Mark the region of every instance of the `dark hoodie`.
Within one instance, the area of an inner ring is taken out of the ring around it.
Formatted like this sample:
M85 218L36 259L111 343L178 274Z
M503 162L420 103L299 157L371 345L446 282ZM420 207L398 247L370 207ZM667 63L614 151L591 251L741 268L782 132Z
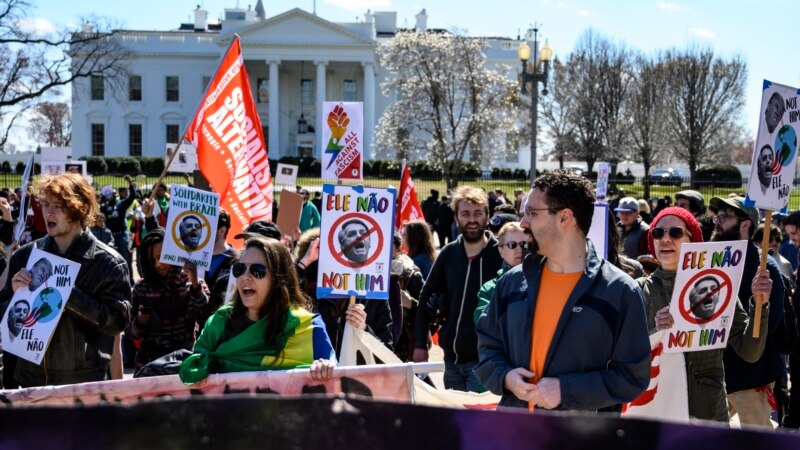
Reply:
M478 362L477 339L474 321L472 317L478 302L477 295L480 288L486 281L495 278L503 262L498 251L498 240L487 231L488 243L479 254L471 260L467 257L463 241L463 234L443 248L434 262L421 294L416 318L415 335L415 348L427 348L428 331L430 326L430 317L428 302L434 293L442 293L444 312L446 317L439 332L439 344L443 348L446 362L460 363Z

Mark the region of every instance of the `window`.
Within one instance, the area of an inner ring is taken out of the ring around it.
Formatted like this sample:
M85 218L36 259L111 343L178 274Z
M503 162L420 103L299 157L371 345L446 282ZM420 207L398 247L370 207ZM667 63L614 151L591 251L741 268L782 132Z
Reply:
M201 92L205 92L207 89L211 81L211 77L209 76L204 76L203 75L202 80Z
M166 124L166 143L171 144L176 144L180 141L179 134L179 125L173 124Z
M179 77L175 76L166 76L166 101L179 101Z
M129 156L142 156L142 124L129 124Z
M91 124L91 148L93 156L104 156L105 152L105 143L104 128L104 124Z
M357 80L344 80L343 89L343 100L348 102L357 101Z
M142 101L142 80L141 76L131 75L129 79L129 101Z
M301 100L303 105L313 105L314 100L313 91L313 84L312 80L308 79L301 79Z
M100 76L91 76L91 100L104 100L104 79Z

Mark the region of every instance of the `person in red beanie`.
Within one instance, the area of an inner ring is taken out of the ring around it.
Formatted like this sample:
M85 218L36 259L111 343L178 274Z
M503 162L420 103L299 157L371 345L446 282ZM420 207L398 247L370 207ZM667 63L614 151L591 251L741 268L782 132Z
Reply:
M674 287L681 245L690 242L703 242L701 227L693 215L685 209L678 207L670 207L662 210L653 221L647 237L650 251L660 262L662 266L649 276L637 280L644 293L648 327L650 334L671 328L675 323L669 311L669 305ZM723 357L724 349L710 350L684 353L688 391L689 415L694 418L727 422L729 417L724 380ZM755 308L753 304L749 304L749 312L745 312L741 302L737 299L728 345L747 361L757 361L763 352L767 333L761 333L759 338L753 338L751 329ZM764 310L761 317L761 329L767 326L768 310ZM755 277L752 288L754 293L762 289Z

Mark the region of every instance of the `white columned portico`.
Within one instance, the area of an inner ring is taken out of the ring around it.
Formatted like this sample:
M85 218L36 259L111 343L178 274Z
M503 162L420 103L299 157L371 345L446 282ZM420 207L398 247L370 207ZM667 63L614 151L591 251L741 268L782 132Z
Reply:
M280 61L273 61L269 60L265 62L269 65L269 86L268 127L268 147L270 157L276 159L283 155L280 146L279 83L279 67Z
M323 102L326 101L326 77L327 61L314 61L316 68L316 109L315 132L315 145L314 158L322 158L322 150L321 146L326 144L321 143L321 137L324 124L323 111Z
M371 159L374 157L372 153L372 147L375 124L375 72L373 62L362 62L364 81L364 140L363 147L365 152L364 159Z

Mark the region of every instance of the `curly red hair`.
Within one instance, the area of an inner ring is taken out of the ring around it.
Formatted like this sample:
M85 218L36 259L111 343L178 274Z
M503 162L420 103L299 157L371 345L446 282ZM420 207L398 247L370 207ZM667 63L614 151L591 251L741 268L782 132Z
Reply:
M37 185L38 196L47 195L63 202L63 210L67 217L72 221L77 221L81 223L82 227L86 227L88 221L95 213L99 212L99 206L97 202L94 189L89 184L82 175L76 174L69 173L53 176L45 176L40 179Z

